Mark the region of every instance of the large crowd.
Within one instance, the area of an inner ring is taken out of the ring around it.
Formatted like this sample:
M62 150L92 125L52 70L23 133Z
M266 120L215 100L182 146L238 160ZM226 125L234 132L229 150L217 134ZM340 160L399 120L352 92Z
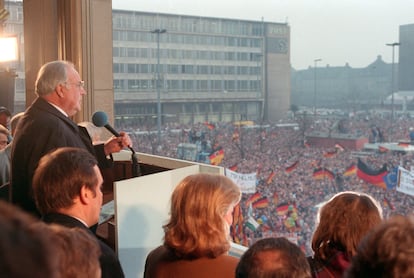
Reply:
M330 133L333 138L337 132L351 135L368 137L371 142L408 141L410 128L414 126L414 120L406 117L391 120L372 113L359 116L355 116L340 120L327 118L305 119L300 117L284 120L283 123L298 123L298 127L279 127L282 125L242 126L229 123L214 123L213 129L211 124L201 123L194 125L180 125L172 124L163 126L161 144L157 145L157 134L153 132L137 132L139 127L122 127L128 131L135 145L140 152L149 153L170 157L177 157L177 147L180 143L192 141L190 135L193 131L203 134L203 138L212 148L223 147L224 157L219 165L228 168L232 167L238 173L257 173L256 192L270 200L265 207L252 209L248 201L253 194L244 194L240 203L246 223L248 213L261 224L254 232L245 226L243 233L246 240L240 243L250 245L258 239L270 235L291 235L303 249L307 255L311 255L310 243L315 224L318 205L327 200L336 192L351 190L370 194L382 204L385 218L397 214L408 215L414 206L414 197L392 190L386 190L363 181L355 175L343 176L343 174L352 163L356 164L359 157L373 169L379 169L386 163L389 169L398 165L410 170L413 165L413 153L380 152L376 151L364 152L346 149L322 148L306 144L306 135L313 132ZM316 179L313 175L314 169L320 167L326 168L335 174L335 178ZM294 208L294 225L287 223L288 218L292 216L288 213L277 213L276 209L281 204L287 204ZM289 172L285 169L294 164L295 168ZM335 152L333 156L326 157L327 152ZM146 130L141 126L141 131Z

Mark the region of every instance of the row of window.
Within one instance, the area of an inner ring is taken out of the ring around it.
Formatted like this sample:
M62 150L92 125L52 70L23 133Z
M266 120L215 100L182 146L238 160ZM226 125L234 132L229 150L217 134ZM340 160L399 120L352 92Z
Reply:
M255 66L252 67L248 66L225 66L203 65L179 65L167 64L169 65L161 64L159 69L160 74L183 74L206 75L214 74L219 75L248 75L257 77L261 75L261 66ZM117 63L113 62L113 73L121 73L128 74L126 73L143 74L156 74L157 70L157 64L135 64Z
M223 93L235 91L258 91L260 88L260 80L160 80L160 86L162 91L179 92L223 92ZM146 92L149 90L155 91L156 87L156 80L126 80L114 79L114 87L115 91L126 91L135 92L139 91Z
M222 103L186 103L166 104L171 108L168 110L177 111L180 113L192 113L190 112L204 113L209 112L218 113L222 112L227 113L234 113L232 112L241 113L258 113L260 110L259 104L256 102L224 102ZM115 104L116 115L143 115L154 114L157 112L156 105L140 104L132 103L134 104Z
M159 55L161 60L170 59L176 59L180 60L184 59L195 60L204 60L227 61L255 61L259 62L262 56L260 53L248 52L224 51L191 50L169 49L159 49ZM122 57L137 58L158 59L158 53L157 49L147 48L118 47L117 47L113 47L113 57L115 58Z
M206 18L186 16L170 15L163 15L150 13L132 12L126 11L122 12L115 10L113 13L113 24L114 28L128 28L150 30L162 27L168 27L169 30L177 32L205 33L231 35L256 36L263 36L265 26L263 22L256 22L239 20L223 19Z
M197 35L192 34L188 35L171 33L167 32L159 35L160 44L170 43L171 44L200 45L211 46L244 47L262 47L263 38L259 38L233 37L215 36ZM114 28L113 33L113 41L117 41L150 42L157 42L157 38L158 34L149 32L136 31L128 30L126 31L122 30L118 30Z

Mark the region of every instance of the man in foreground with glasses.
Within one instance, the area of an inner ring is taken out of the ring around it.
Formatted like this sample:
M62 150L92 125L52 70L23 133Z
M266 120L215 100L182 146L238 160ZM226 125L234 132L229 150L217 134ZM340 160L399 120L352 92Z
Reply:
M107 168L112 166L112 161L108 156L124 148L133 146L127 133L121 132L119 137L113 137L103 144L93 145L90 137L86 129L77 125L70 118L81 110L82 97L86 94L83 81L72 63L64 61L53 61L42 66L38 73L35 85L35 91L38 97L25 112L15 136L12 151L11 180L12 202L29 212L39 215L32 196L32 182L33 174L41 157L51 150L63 147L77 147L87 150L96 157L100 168Z

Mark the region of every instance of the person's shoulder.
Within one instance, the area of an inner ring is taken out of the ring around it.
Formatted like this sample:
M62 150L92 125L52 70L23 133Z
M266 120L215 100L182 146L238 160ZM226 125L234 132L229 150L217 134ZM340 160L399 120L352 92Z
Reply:
M43 216L42 219L45 223L52 224L56 224L70 228L75 228L75 227L89 230L82 222L75 218L65 214L57 213L50 213Z
M147 257L147 260L150 261L156 261L160 260L165 261L173 261L178 259L174 254L174 253L164 246L162 245L161 245L156 248L150 251L150 252Z
M232 263L238 263L240 259L237 257L229 255L225 254L227 255L222 255L216 258L219 260L221 260L225 262Z

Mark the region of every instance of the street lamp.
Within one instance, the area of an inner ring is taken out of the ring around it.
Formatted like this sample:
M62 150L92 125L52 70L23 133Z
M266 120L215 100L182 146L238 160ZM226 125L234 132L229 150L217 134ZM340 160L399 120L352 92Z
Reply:
M394 87L395 89L394 82L394 50L395 46L399 46L400 44L399 42L395 42L393 43L387 43L386 46L391 46L392 48L392 65L391 82L391 95L392 109L392 113L391 118L393 122L394 119Z
M314 60L314 106L313 113L314 111L314 116L316 116L316 90L317 92L316 87L317 89L316 82L316 76L317 62L319 62L323 60L320 58Z
M157 131L158 145L160 145L161 141L161 112L160 91L160 35L164 33L166 33L166 29L155 29L151 31L150 32L157 35L157 56L156 79L157 99Z
M259 53L257 53L256 52L255 57L257 64L257 79L258 93L258 97L263 99L260 118L263 124L264 120L264 109L266 100L263 94L263 89L262 91L263 85L262 87L263 79L263 74L262 72L263 64L262 62L263 54Z

